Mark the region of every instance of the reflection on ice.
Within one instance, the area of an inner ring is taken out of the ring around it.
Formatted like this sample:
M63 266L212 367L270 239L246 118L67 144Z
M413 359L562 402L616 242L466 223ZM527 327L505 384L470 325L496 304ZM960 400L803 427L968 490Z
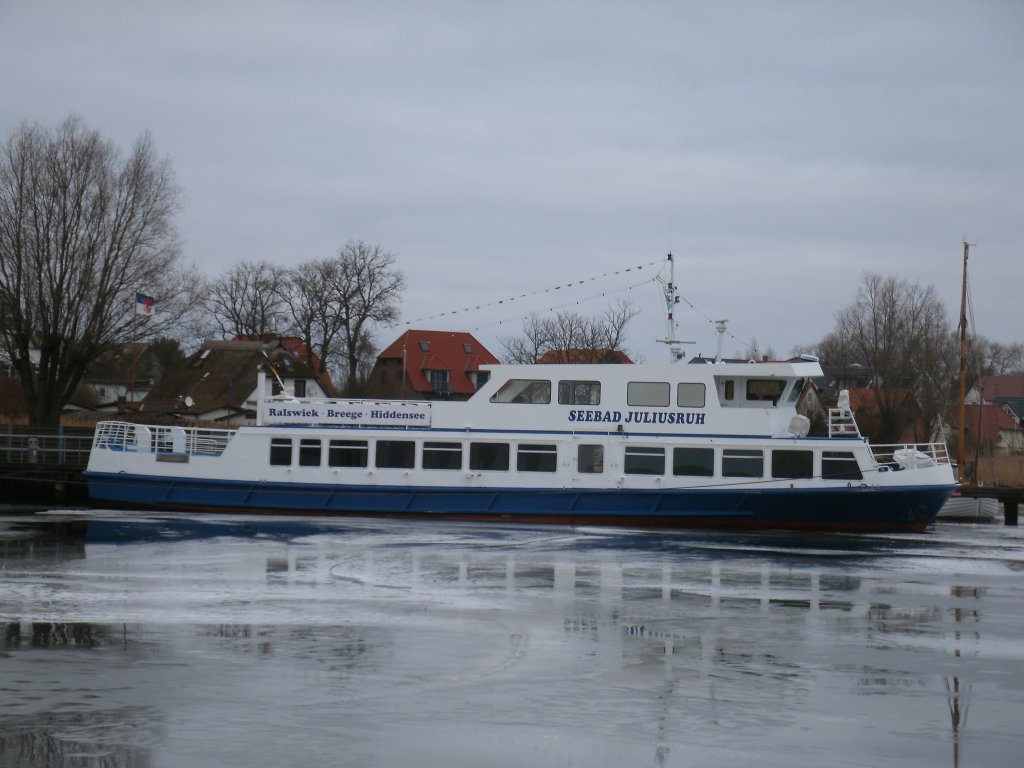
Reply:
M35 754L28 766L64 766L71 749L95 751L97 765L622 765L783 765L814 761L833 765L918 764L996 765L1015 754L1005 724L1024 697L1019 671L1022 603L1012 564L1021 560L1021 540L988 529L970 536L846 537L736 536L352 521L236 520L161 517L93 520L56 546L43 533L0 528L4 556L0 597L5 710L0 713L0 766L13 754ZM95 725L88 738L70 728L69 718L84 712Z

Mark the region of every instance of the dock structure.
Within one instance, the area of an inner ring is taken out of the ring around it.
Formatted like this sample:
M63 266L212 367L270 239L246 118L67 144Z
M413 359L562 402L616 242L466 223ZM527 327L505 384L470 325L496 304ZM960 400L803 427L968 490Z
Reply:
M61 427L47 428L8 424L0 426L0 498L8 502L40 505L59 504L87 505L89 501L86 483L82 474L87 466L95 429L90 427ZM1019 507L1024 498L1024 487L1008 486L962 486L960 492L962 496L994 498L1003 504L1005 525L1018 526Z
M94 428L62 427L47 428L7 424L0 426L0 498L9 503L42 505L65 504L84 505L88 503L87 487L82 474L87 465L94 432Z

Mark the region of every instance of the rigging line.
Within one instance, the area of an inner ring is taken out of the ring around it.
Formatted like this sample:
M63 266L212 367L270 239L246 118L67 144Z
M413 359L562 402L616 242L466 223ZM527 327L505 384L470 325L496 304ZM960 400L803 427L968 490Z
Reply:
M546 309L546 311L551 312L571 306L578 306L584 303L608 296L608 295L633 290L636 288L641 287L656 280L657 276L645 280L622 288L612 289L573 301L567 302L561 305L555 305ZM474 331L493 326L508 323L521 321L529 317L533 312L529 314L516 316L478 324L470 329Z
M681 300L685 303L694 311L700 315L711 325L717 327L717 321L710 317L683 295L677 294ZM724 334L735 341L746 346L749 350L755 346L752 342L741 339L726 329Z
M506 298L483 302L466 307L402 322L397 322L385 327L390 328L426 321L479 310L483 308L501 305L530 297L547 293L551 293L608 277L616 276L654 266L661 262L652 261L577 280L571 280L564 284L511 296Z
M711 325L717 327L717 321L704 312L691 301L680 293L676 292L676 296L692 310L701 316ZM727 329L724 334L733 340L745 346L749 349L753 349L755 345L751 341L747 341L738 337ZM667 282L661 275L661 270L655 277L665 286Z

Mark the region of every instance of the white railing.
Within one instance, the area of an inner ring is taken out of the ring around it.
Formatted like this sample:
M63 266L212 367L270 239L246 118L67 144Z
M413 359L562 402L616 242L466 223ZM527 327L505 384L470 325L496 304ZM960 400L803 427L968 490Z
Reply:
M914 443L871 445L871 452L876 463L881 467L887 467L893 470L938 464L951 464L946 442L936 443Z
M196 456L220 456L235 433L234 430L194 427L143 425L121 422L102 422L97 425L93 444L94 448L134 452Z

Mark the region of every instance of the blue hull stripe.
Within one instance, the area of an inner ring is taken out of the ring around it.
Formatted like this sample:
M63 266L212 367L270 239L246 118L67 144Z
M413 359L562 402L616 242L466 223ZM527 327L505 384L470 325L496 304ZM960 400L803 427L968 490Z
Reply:
M190 509L207 511L345 515L350 514L411 515L477 518L524 518L539 522L556 521L674 526L717 525L744 527L790 527L833 529L891 529L920 530L933 521L955 486L886 488L859 487L808 489L677 490L452 488L355 486L217 481L86 472L93 501L135 508Z

